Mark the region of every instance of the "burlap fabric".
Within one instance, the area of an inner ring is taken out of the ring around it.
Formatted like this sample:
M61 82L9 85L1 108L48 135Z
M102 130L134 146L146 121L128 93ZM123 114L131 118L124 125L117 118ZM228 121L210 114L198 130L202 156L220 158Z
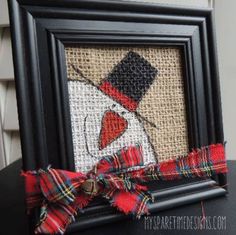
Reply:
M142 118L145 129L157 155L159 161L167 160L182 155L188 154L188 143L185 98L184 96L182 55L180 48L168 47L118 47L96 46L80 46L76 47L66 47L65 54L66 54L67 72L68 79L75 80L77 79L82 80L85 78L91 81L98 86L107 76L114 66L120 62L130 50L136 52L147 60L159 71L153 83L139 104L137 111ZM76 72L73 66L79 69L80 73Z

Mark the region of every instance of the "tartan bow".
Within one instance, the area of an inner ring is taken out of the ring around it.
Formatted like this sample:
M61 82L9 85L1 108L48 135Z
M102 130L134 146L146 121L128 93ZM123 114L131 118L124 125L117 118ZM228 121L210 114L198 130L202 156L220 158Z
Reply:
M155 164L151 164L144 166L141 146L137 145L122 149L117 154L103 158L95 165L93 169L86 174L50 168L44 170L23 172L22 175L25 176L25 182L28 212L37 207L41 207L40 220L35 230L35 233L51 234L64 233L67 227L74 219L78 211L82 210L95 196L100 195L110 200L112 206L117 208L126 214L131 213L136 214L138 218L141 214L148 213L148 205L152 198L148 192L147 187L140 184L141 182L145 182L153 180L169 180L194 177L208 177L215 174L228 172L225 157L224 144L214 144L200 149L195 149L186 156L176 158L176 159L165 161ZM127 170L131 168L133 166L133 171Z
M148 212L147 208L147 204L151 199L148 193L143 193L148 187L137 184L124 174L124 170L131 167L142 166L143 162L142 150L141 146L137 145L128 148L124 148L115 155L106 157L100 160L92 170L86 174L55 169L49 167L47 170L40 170L36 172L27 172L22 174L25 176L26 182L27 206L29 212L36 207L41 207L40 220L35 230L35 233L56 234L58 233L63 234L68 224L72 222L78 211L87 206L91 199L97 195L101 195L111 201L111 204L126 214L130 212L135 213L138 217L142 214Z

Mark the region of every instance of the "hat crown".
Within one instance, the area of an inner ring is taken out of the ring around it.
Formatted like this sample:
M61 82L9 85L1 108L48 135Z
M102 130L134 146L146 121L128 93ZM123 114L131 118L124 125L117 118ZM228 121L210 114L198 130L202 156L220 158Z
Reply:
M142 98L149 88L153 82L157 74L157 69L150 64L147 60L142 57L137 53L130 51L113 69L106 80L108 82L115 88L123 94L129 97L136 102L140 102Z

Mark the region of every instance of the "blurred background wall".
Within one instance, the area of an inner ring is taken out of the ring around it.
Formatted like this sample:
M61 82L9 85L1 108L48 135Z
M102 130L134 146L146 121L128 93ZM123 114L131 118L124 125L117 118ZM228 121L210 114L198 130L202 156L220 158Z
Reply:
M224 122L225 138L228 142L227 149L227 153L228 159L236 159L236 132L235 128L236 114L236 108L234 108L234 101L236 101L236 93L234 90L236 87L236 61L235 57L236 53L236 16L235 12L236 8L236 0L230 0L224 1L220 0L135 0L141 2L154 2L164 4L178 5L192 7L214 7L215 10L216 26L218 51L221 82L223 113ZM0 169L3 168L21 157L20 141L18 120L16 104L14 76L12 58L11 44L8 13L7 4L7 0L0 0Z
M223 119L225 139L227 142L227 158L236 160L236 95L236 0L229 0L225 1L219 0L215 0L214 3L215 16L216 30L218 53L219 66L221 85L222 108L223 110Z

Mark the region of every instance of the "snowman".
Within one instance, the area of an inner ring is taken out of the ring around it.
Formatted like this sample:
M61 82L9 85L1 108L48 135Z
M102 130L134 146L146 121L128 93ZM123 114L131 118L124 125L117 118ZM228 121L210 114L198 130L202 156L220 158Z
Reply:
M96 86L89 81L72 80L68 81L69 97L74 155L76 171L83 172L87 172L102 158L109 155L113 155L123 148L138 144L142 146L144 164L152 163L157 161L156 155L153 149L143 125L143 122L136 111L139 103L151 85L157 74L157 71L151 64L138 54L134 52L129 52L114 68L100 86Z

